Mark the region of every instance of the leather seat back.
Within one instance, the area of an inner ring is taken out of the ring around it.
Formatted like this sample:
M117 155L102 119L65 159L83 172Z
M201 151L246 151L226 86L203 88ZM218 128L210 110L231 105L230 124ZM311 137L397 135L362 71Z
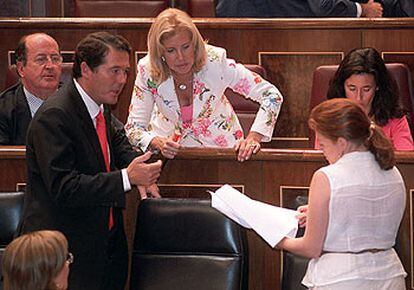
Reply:
M23 208L24 192L1 192L0 195L0 278L2 275L2 259L4 251L6 247L13 239L20 221ZM0 290L2 285L0 280Z
M131 274L130 289L150 290L215 289L223 289L234 290L247 289L248 259L246 234L244 229L211 207L211 202L207 200L191 199L163 199L147 199L141 202L138 211L138 217L133 249Z
M75 0L75 16L80 17L154 17L168 7L168 0L131 0L127 1L117 0L103 0L99 1L87 0Z

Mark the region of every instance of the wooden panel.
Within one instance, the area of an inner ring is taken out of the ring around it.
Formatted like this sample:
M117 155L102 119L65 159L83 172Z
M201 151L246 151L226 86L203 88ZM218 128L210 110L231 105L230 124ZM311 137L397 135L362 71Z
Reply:
M305 19L248 19L205 18L194 20L204 38L214 45L225 47L230 58L242 63L261 63L266 66L270 80L280 88L285 96L285 101L275 135L278 139L269 146L280 146L307 147L307 107L313 67L320 64L337 63L336 53L346 53L356 47L371 46L385 53L386 60L397 60L400 56L406 59L407 55L397 55L403 53L413 53L414 41L414 19ZM89 33L104 30L122 35L131 42L133 51L145 52L148 31L152 22L152 18L108 18L102 19L86 18L17 18L15 19L0 19L0 38L8 40L0 43L0 71L6 71L8 60L8 52L14 50L21 36L38 31L44 31L57 39L63 51L74 51L77 42ZM135 61L133 57L130 62L133 69L117 105L113 107L115 115L125 123L135 76ZM73 0L60 0L53 9L57 9L64 4L63 10L68 10ZM413 61L409 60L410 70L414 71ZM0 77L0 85L4 83L4 72ZM41 0L47 3L51 0Z
M19 183L25 183L27 178L26 172L25 155L25 147L21 146L6 147L0 146L0 191L15 191Z
M309 187L287 186L285 185L280 187L280 206L285 208L296 209L298 204L298 203L302 204L307 204L307 199L302 197L308 197Z
M191 184L185 183L187 184L158 184L162 197L171 198L191 198L210 199L211 197L208 191L215 191L220 188L223 184ZM244 185L236 184L229 184L241 192L244 192Z
M411 29L398 29L389 29L367 30L363 31L362 47L374 47L380 51L386 51L390 52L395 51L399 52L411 51L414 46L414 40L412 36L413 35Z
M339 64L343 56L343 52L259 52L259 62L267 71L268 80L277 86L284 97L284 102L276 126L274 134L276 141L278 137L302 137L307 138L309 130L307 124L308 115L309 113L307 109L309 106L312 82L313 71L320 65L335 64Z
M405 63L409 68L411 74L412 84L414 89L414 50L411 51L403 52L393 51L395 52L390 52L386 51L382 53L382 56L385 62L390 63Z
M190 197L194 194L199 197L205 194L205 189L214 189L225 183L236 185L252 198L275 205L289 206L297 195L305 195L314 171L327 163L319 151L303 150L264 149L249 161L241 163L236 161L236 156L232 150L206 149L187 149L181 151L176 159L168 161L163 170L159 183L162 192L175 197ZM249 250L249 289L279 290L281 273L281 251L270 248L258 235L249 230L248 234ZM413 257L413 214L412 204L414 184L414 152L397 152L397 165L405 181L407 190L407 205L398 236L396 248L408 274L407 287L413 287ZM0 190L14 190L9 184L16 184L17 180L25 182L25 172L24 147L7 147L0 150L0 176L4 178L0 184ZM136 212L138 204L138 195L134 189L127 197L127 207L125 213L125 220L128 243L131 245L135 228Z

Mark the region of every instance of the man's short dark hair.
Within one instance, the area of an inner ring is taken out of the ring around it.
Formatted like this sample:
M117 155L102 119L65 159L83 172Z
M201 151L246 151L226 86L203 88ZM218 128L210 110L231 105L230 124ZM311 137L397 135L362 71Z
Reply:
M76 79L82 77L81 68L81 63L84 62L93 70L103 63L106 56L111 48L112 48L118 51L124 51L130 54L131 52L131 48L129 42L123 37L119 35L114 35L107 32L96 32L88 35L83 39L79 42L76 48L74 61L73 72L73 77Z
M15 50L16 61L21 62L24 64L22 65L26 65L27 60L26 41L27 35L24 35L19 41L16 49Z

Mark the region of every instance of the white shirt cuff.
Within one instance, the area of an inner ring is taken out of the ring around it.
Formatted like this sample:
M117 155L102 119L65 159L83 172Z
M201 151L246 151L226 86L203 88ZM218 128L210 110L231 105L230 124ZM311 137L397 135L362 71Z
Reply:
M144 152L146 152L147 151L150 144L153 138L157 136L157 135L151 132L146 132L148 133L144 135L141 142L141 145L140 149Z
M131 185L128 177L127 170L126 168L125 168L121 170L121 173L123 182L124 192L126 192L130 190L131 190Z
M362 13L362 8L360 3L355 3L357 10L357 17L361 17Z

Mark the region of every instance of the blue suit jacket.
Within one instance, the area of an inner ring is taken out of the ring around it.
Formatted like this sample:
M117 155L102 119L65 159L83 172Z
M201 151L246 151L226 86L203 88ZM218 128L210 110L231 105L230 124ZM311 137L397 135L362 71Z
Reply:
M357 13L355 2L367 3L367 0L219 0L216 9L217 17L356 17Z

